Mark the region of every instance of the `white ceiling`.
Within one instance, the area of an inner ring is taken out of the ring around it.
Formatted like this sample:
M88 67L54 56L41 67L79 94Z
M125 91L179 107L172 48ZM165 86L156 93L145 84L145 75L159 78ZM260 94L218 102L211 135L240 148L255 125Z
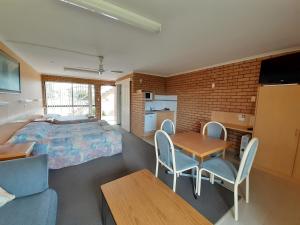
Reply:
M98 55L104 55L104 65L106 69L119 70L124 70L125 74L134 71L167 76L172 74L195 69L268 52L300 46L300 0L294 0L174 0L120 0L108 1L130 10L161 23L163 28L160 34L150 33L87 11L67 5L57 0L0 0L0 36L5 43L20 55L36 69L43 73L62 75L70 75L91 78L98 78L98 75L68 73L63 70L63 66L86 67L98 67L98 58L59 50L64 49ZM112 80L122 75L105 73L102 78ZM39 47L24 43L32 43L56 48ZM23 43L11 42L11 40Z

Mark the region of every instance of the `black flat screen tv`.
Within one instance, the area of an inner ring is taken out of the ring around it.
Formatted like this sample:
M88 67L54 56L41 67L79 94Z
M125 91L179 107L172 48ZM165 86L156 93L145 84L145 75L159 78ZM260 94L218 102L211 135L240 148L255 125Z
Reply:
M299 52L269 59L263 60L261 64L260 77L259 82L262 84L285 84L300 83L300 52Z
M4 52L0 51L0 92L4 92L19 93L21 92L20 77L20 65L17 61L6 54Z

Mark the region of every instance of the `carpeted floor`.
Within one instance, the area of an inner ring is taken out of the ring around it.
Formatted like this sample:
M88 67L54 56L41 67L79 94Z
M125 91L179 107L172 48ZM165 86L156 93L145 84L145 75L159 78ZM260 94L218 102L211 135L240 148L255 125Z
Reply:
M58 210L57 225L101 225L100 208L100 185L141 169L146 168L153 172L155 168L155 152L153 146L147 143L133 135L127 132L123 132L123 153L116 156L99 158L84 164L57 170L50 170L50 186L58 192ZM217 222L233 205L233 193L217 184L213 185L206 181L203 182L202 187L201 197L194 200L191 179L186 177L180 177L177 181L177 193L181 196L213 223ZM172 175L164 174L164 170L161 166L159 177L171 187L172 181Z

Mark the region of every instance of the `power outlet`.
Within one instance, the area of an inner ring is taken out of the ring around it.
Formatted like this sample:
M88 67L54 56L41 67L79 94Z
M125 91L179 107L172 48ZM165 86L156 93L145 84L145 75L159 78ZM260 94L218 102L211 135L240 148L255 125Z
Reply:
M238 120L244 122L246 118L246 115L244 114L239 114L238 116Z

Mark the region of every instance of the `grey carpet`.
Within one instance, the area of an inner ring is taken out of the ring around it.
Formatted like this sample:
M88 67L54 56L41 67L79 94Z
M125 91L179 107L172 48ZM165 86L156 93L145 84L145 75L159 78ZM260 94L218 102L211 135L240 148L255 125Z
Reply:
M110 157L102 157L80 165L57 170L51 170L49 176L50 187L56 190L58 194L58 210L57 225L101 225L100 208L100 185L141 169L146 168L153 172L155 169L155 152L153 147L149 144L129 133L123 131L123 153ZM213 223L217 222L233 205L233 193L217 184L213 185L206 181L202 182L202 187L201 198L195 199L194 197L190 178L184 177L180 177L177 181L177 190L176 192ZM163 167L160 167L159 177L171 187L172 183L172 176L165 173Z

